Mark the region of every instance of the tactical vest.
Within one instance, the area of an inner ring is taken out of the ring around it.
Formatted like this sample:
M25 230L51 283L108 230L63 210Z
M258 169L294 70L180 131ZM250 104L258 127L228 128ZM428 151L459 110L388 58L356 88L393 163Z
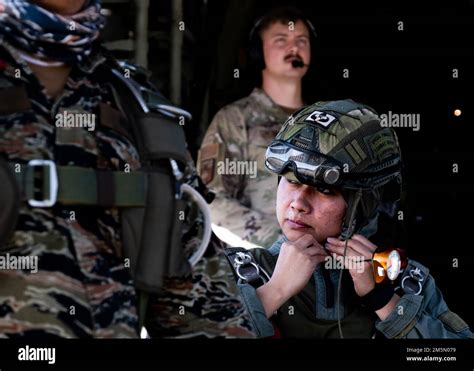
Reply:
M339 338L338 324L337 320L325 320L317 318L316 307L316 292L317 288L313 277L301 292L284 303L271 319L277 334L284 338ZM262 285L273 273L278 257L273 255L266 249L259 248L248 250L241 248L228 248L226 254L233 268L237 279L245 281L255 287ZM347 315L340 320L345 338L371 338L375 332L375 315L367 312L359 306L354 298L355 292L348 290L342 301L343 305L347 306ZM237 257L238 252L250 254L252 261L237 268L242 259ZM327 306L335 306L334 291L326 292ZM352 287L351 277L343 276L343 287ZM259 274L263 271L263 275Z

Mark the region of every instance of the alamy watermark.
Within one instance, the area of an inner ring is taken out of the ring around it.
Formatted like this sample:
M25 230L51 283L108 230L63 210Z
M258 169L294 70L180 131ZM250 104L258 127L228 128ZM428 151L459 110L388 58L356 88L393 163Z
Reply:
M18 361L45 361L49 364L55 364L56 356L56 349L51 347L38 348L36 347L31 347L27 345L18 349Z
M90 113L86 112L66 111L61 112L63 113L58 113L55 117L55 123L56 127L67 128L87 128L88 131L94 131L96 125L95 116L97 115Z
M420 131L420 114L410 113L395 113L389 110L388 112L380 115L380 124L382 127L401 128L410 128L414 131Z
M325 259L324 267L329 270L336 269L338 270L343 269L355 270L359 273L364 272L366 266L367 265L363 263L367 261L363 256L346 256L344 257L333 254L332 256L326 256Z
M38 256L17 256L7 253L4 255L0 255L0 270L29 270L33 273L38 273Z
M247 175L252 179L256 178L257 174L257 161L238 161L230 160L226 157L225 161L217 161L217 173L220 175Z

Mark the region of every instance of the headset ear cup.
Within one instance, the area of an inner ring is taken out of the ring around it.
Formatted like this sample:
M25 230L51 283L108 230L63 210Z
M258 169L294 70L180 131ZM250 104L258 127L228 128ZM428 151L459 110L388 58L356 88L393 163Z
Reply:
M265 62L263 50L263 43L259 35L256 42L255 54L256 54L255 60L255 64L257 68L261 71L261 70L265 69Z
M265 68L264 58L263 53L263 47L261 39L259 33L257 29L253 29L250 36L249 47L249 59L250 67L256 71L259 72Z

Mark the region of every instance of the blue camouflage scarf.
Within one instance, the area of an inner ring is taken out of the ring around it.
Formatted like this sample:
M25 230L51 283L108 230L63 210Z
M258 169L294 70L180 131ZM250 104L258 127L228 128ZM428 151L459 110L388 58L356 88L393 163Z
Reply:
M56 14L26 0L0 0L0 38L4 38L14 47L40 60L60 61L70 64L81 62L90 54L93 41L97 39L100 29L105 25L105 19L100 13L100 0L90 0L82 10L76 14L69 16L64 16Z

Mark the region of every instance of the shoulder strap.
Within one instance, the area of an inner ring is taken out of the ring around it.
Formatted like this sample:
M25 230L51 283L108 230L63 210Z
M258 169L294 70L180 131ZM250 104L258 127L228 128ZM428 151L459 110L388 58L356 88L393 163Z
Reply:
M233 269L236 280L240 284L250 284L256 288L263 285L270 280L270 275L258 261L256 260L252 250L248 250L240 247L235 247L231 248L226 248L224 251ZM262 253L269 252L265 250L266 251Z
M95 77L100 83L108 86L113 94L117 108L126 119L121 124L130 135L140 155L141 169L147 181L144 209L132 208L121 210L123 244L125 255L132 257L132 274L137 288L145 292L161 292L164 276L183 276L191 273L191 267L185 255L182 244L182 222L178 214L184 209L180 186L184 179L183 169L187 169L187 149L184 131L179 121L179 116L171 116L150 106L147 98L155 92L144 83L134 80L133 71L127 71L111 56L104 52L105 61L96 68ZM141 308L146 308L145 303Z
M100 66L99 76L105 84L109 85L113 93L117 107L127 119L126 129L133 137L143 162L158 160L174 159L184 164L187 160L187 149L186 140L182 124L192 117L189 113L169 103L162 95L150 88L139 83L113 59L108 58L107 62Z
M146 324L146 316L148 308L149 300L149 293L146 292L142 290L138 290L138 307L139 329L140 333L142 329Z
M409 294L420 295L424 286L428 279L429 273L429 269L421 264L413 260L409 260L406 268L404 269L402 274L397 281L399 282L399 286L403 291L404 293Z

